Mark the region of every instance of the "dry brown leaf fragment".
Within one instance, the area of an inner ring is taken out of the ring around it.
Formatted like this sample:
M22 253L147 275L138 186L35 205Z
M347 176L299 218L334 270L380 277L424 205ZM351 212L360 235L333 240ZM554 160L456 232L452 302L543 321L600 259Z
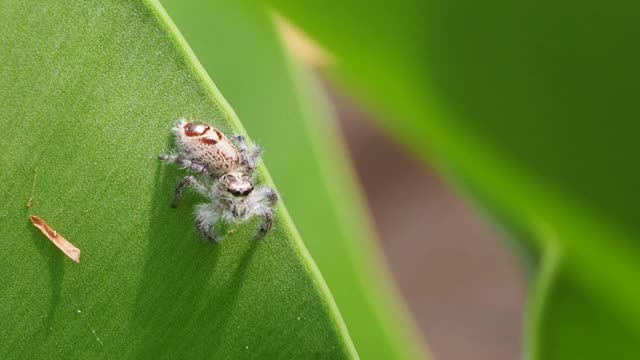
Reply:
M44 235L53 242L56 247L57 247L75 262L79 263L80 259L80 250L64 238L48 225L44 220L37 216L31 214L30 219L34 226L41 230Z

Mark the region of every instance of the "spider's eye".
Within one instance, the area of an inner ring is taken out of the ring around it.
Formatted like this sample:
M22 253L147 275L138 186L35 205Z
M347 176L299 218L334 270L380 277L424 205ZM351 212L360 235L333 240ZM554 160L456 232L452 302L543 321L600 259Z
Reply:
M248 195L252 192L253 188L252 187L247 189L241 190L240 189L234 190L230 190L230 193L234 195L235 196L240 196L244 197Z
M184 127L185 135L190 136L188 137L200 136L204 135L210 128L208 125L200 123L190 123L192 122L185 124Z

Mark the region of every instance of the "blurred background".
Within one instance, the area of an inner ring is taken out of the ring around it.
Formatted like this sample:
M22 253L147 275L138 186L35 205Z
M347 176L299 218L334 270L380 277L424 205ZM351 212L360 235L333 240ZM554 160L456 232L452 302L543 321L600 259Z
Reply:
M466 359L491 359L498 360L517 359L522 355L523 321L526 284L519 265L499 232L482 214L459 196L437 173L375 126L366 114L327 82L325 89L331 96L353 162L364 191L385 258L395 281L435 359L447 360Z
M438 172L376 125L381 122L351 97L324 72L323 68L333 61L331 56L300 30L282 18L278 18L279 29L291 55L321 79L322 88L336 114L340 131L363 192L383 254L383 258L419 332L435 359L450 360L474 358L499 360L516 359L522 357L523 325L526 291L524 274L502 230L493 224L492 220L454 190Z

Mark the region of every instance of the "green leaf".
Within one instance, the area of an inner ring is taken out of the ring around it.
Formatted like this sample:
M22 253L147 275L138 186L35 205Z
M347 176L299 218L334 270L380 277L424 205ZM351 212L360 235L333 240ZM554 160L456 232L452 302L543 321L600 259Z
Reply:
M269 11L250 2L233 0L212 2L164 0L163 4L193 48L199 59L243 120L244 124L266 149L264 157L303 238L328 284L345 321L358 352L363 359L412 359L424 357L406 316L392 293L386 274L380 270L372 235L351 170L345 159L345 151L327 105L322 103L323 96L306 72L297 68L286 56L275 31Z
M593 296L590 291L572 278L559 251L548 250L536 286L536 292L532 297L530 316L528 328L535 337L530 338L531 342L528 347L531 351L530 357L537 359L582 359L586 358L615 359L636 359L638 354L634 349L637 337L628 319L611 310L601 303L603 299ZM592 343L601 344L600 346L585 346Z
M562 254L557 281L544 282L554 286L535 291L546 295L530 318L541 326L532 326L531 342L540 348L529 350L540 359L566 358L579 342L584 359L599 359L604 352L638 357L634 344L640 341L640 291L633 285L640 276L640 246L639 197L640 168L632 156L638 153L639 116L636 95L640 81L638 39L640 32L634 21L640 5L631 2L608 7L598 3L538 1L518 2L465 2L404 0L393 2L324 1L311 4L285 0L271 0L276 7L331 51L338 58L339 74L353 88L360 88L359 95L389 116L380 116L386 128L423 156L432 159L472 196L479 194L484 206L514 225L536 235L532 243L544 254L552 247ZM609 336L626 341L604 342L570 324L610 329ZM574 301L581 301L580 309L557 317L557 310ZM618 326L619 319L624 319L625 326ZM565 329L561 336L554 328Z
M170 125L181 115L205 120L228 132L244 132L237 118L210 80L160 6L154 2L53 1L33 3L6 0L0 4L0 149L0 200L3 206L0 212L0 272L4 281L0 290L0 353L6 358L353 358L357 356L328 290L305 249L283 205L279 206L274 230L261 242L251 240L257 221L234 226L222 245L213 245L198 239L193 225L193 205L203 200L189 195L177 210L169 207L172 191L183 172L159 163L155 156L171 146ZM52 227L82 250L80 265L70 261L27 221L30 212L44 218ZM261 180L272 186L268 173L261 168ZM34 190L32 208L24 206Z

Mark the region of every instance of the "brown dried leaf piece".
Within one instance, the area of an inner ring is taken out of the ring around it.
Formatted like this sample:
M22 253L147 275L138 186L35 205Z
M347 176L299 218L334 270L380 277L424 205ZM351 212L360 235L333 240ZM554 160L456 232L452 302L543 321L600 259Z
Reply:
M80 257L80 250L60 235L54 230L42 219L34 215L30 216L32 224L41 230L44 235L53 242L55 246L56 246L75 262L79 263Z

